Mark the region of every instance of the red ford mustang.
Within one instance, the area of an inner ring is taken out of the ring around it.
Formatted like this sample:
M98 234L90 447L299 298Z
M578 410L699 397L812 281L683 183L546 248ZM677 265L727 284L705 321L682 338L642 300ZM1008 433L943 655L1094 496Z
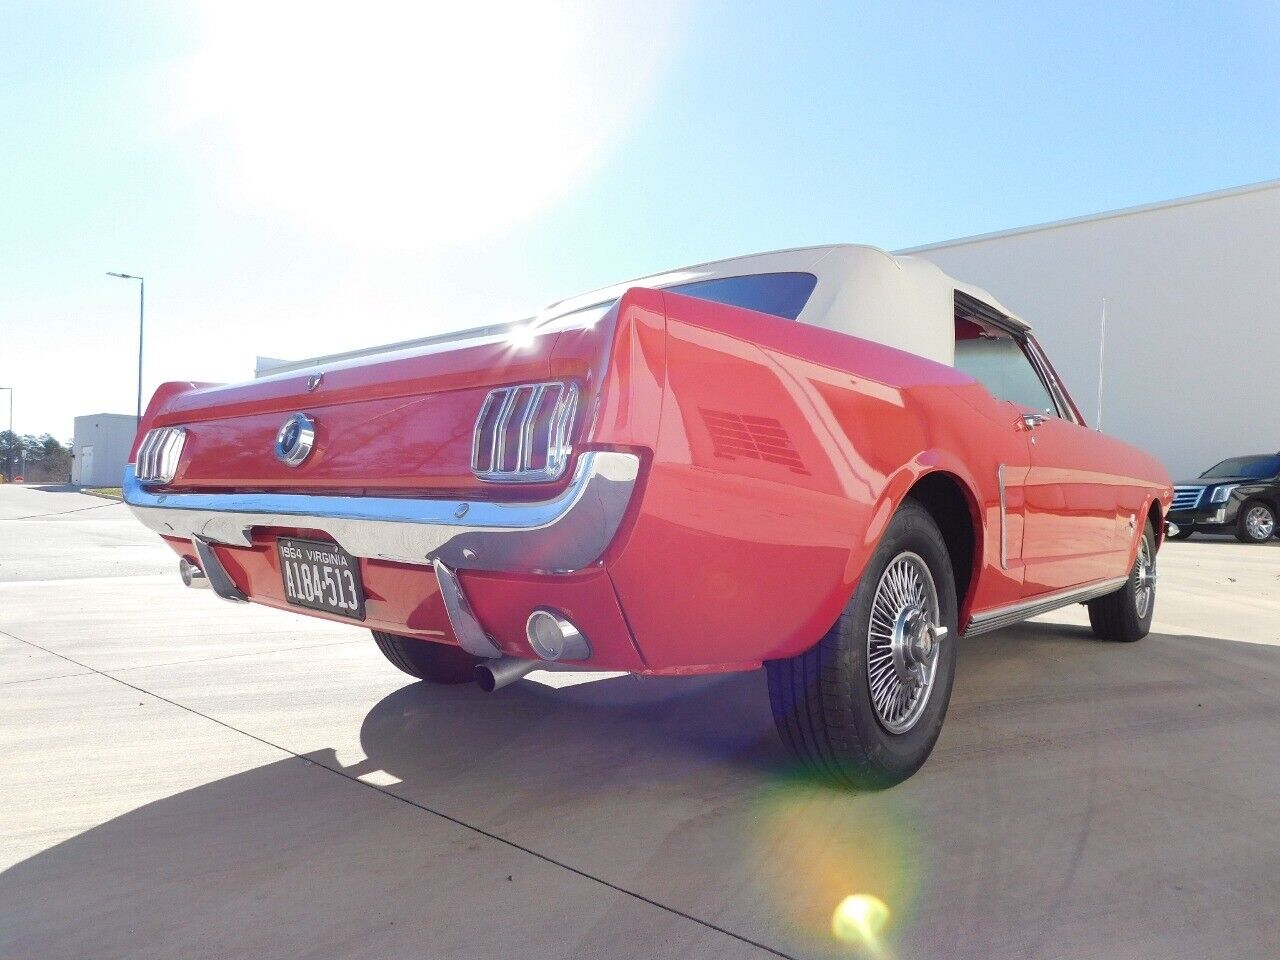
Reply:
M1130 642L1148 633L1155 599L1156 559L1173 488L1157 460L1089 428L1026 325L981 289L955 281L926 261L854 245L777 252L688 268L562 301L531 320L349 356L235 385L165 383L148 406L123 486L134 513L177 551L184 580L224 597L368 625L385 656L412 676L439 683L476 680L491 690L550 663L658 676L765 668L781 738L815 771L844 782L882 787L905 778L926 761L948 706L960 639L1083 601L1099 637Z

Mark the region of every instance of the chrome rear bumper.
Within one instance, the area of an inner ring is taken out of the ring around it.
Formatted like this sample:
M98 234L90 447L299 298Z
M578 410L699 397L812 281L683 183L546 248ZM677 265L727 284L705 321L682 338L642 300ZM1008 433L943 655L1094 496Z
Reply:
M439 561L451 568L521 572L564 573L584 568L599 558L613 539L630 502L639 473L638 455L609 451L589 451L581 454L568 487L550 499L533 502L506 502L262 493L168 493L151 491L138 480L133 464L125 467L123 498L144 525L161 535L247 548L254 528L301 528L325 532L349 553L360 557L426 565Z

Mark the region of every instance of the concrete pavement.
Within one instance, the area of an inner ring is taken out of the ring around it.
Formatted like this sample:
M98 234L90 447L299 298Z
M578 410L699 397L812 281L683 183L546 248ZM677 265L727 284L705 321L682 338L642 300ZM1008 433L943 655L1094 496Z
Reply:
M934 756L915 778L883 794L853 794L812 782L793 769L773 731L761 674L682 680L613 679L561 689L524 681L495 695L415 683L383 661L364 631L261 608L234 606L178 585L174 558L117 505L77 495L0 486L0 741L7 763L0 801L0 957L850 957L829 933L831 910L847 893L875 893L892 911L879 957L1275 957L1280 933L1280 546L1254 548L1227 541L1172 543L1162 553L1156 632L1136 645L1094 642L1078 608L964 643L950 714Z

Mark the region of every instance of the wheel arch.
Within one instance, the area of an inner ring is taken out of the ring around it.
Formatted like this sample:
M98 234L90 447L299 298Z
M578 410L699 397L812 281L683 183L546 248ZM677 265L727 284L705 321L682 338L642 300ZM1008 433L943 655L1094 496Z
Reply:
M1165 537L1165 531L1164 516L1161 509L1161 504L1158 498L1153 497L1148 506L1146 517L1151 524L1155 533L1157 549L1164 544Z
M909 499L922 505L937 524L945 542L952 565L961 622L967 617L982 567L984 548L982 516L978 498L973 489L960 475L945 468L938 468L919 474L901 499L894 511Z

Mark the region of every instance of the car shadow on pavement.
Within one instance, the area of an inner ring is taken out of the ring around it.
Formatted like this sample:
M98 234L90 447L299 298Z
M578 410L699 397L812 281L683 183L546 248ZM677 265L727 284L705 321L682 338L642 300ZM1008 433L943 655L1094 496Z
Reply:
M0 874L0 957L505 957L754 956L750 946L692 924L702 946L675 949L677 930L689 922L617 892L618 887L797 956L849 956L829 935L831 907L848 893L875 892L893 912L884 956L1264 956L1279 939L1280 856L1274 840L1280 825L1280 648L1169 634L1128 645L1098 643L1078 628L1035 623L964 642L950 717L934 756L916 777L889 791L856 794L794 776L772 726L761 673L667 681L626 678L555 690L525 682L491 696L472 688L406 684L372 705L359 729L364 760L342 759L330 748L292 756L145 805L55 845Z

